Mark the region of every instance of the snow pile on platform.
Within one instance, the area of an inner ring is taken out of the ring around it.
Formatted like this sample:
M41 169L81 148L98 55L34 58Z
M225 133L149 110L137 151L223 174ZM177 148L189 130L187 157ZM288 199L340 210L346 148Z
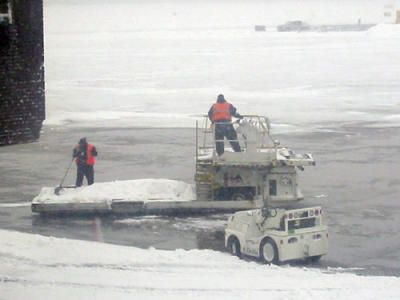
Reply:
M77 188L65 188L60 191L59 195L55 195L55 187L44 187L38 196L33 199L32 203L97 203L110 201L114 199L146 201L158 200L171 201L189 201L195 199L194 186L181 181L162 179L141 179L139 180L115 181L112 182L98 183L88 186L84 186Z
M325 299L387 299L397 299L400 295L400 277L364 277L346 273L336 273L344 270L330 270L329 275L317 269L270 266L238 259L228 254L207 250L181 250L169 251L150 249L145 249L92 242L47 237L36 235L0 230L0 295L3 300L20 299L45 299L220 299Z

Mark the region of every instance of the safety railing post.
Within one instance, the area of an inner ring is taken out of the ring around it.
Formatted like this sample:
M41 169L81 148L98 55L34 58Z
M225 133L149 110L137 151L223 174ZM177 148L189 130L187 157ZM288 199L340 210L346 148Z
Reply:
M196 119L196 136L195 140L196 146L196 171L197 173L197 169L198 155L198 122Z

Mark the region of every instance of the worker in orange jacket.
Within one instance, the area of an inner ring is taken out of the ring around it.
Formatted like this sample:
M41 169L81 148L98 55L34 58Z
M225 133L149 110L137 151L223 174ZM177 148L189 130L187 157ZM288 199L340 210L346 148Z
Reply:
M73 157L75 160L77 167L77 171L76 186L78 187L82 186L84 176L85 176L89 185L94 184L94 170L95 158L97 155L97 151L95 147L91 144L87 143L86 138L81 138L78 144L73 150Z
M232 116L240 119L244 118L239 114L238 114L235 107L231 104L225 100L224 95L220 94L217 98L217 102L212 105L208 113L208 116L214 126L215 133L216 149L218 156L222 155L224 152L224 136L229 140L232 147L235 152L240 152L241 150L239 143L237 140L237 134L232 124Z

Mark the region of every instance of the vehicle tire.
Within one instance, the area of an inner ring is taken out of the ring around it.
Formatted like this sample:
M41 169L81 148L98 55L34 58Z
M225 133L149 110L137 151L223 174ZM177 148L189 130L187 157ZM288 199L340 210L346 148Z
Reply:
M241 192L235 192L237 193L233 193L231 197L232 200L237 201L243 201L247 200L246 194Z
M307 261L311 263L315 263L319 262L320 258L321 260L322 255L318 255L316 256L312 256L307 258Z
M241 189L241 190L235 192L234 190L230 198L235 201L241 201L250 200L250 201L254 199L254 196L252 192L250 191L245 190Z
M229 252L233 255L238 257L241 258L241 256L240 243L236 237L231 237L229 240L228 244Z
M262 242L260 246L260 257L261 261L267 264L278 264L279 260L279 256L276 244L275 243L271 238L267 238L262 241Z

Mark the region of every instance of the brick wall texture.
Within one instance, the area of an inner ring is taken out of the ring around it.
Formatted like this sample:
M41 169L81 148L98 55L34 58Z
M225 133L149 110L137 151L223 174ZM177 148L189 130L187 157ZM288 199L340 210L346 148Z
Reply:
M0 0L0 36L0 145L4 145L25 142L33 141L39 138L43 120L45 119L44 61L43 34L43 0ZM6 17L7 8L12 20Z

